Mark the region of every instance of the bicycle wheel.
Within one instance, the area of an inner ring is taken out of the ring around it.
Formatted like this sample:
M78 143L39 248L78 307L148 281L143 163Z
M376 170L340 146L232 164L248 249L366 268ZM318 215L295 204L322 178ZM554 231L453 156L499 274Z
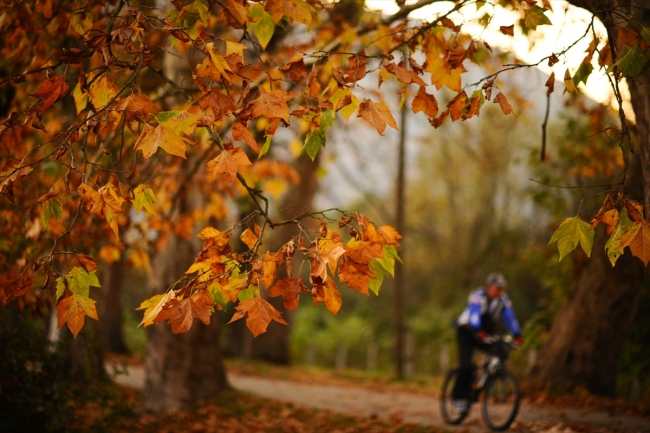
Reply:
M458 374L458 370L454 369L448 373L443 384L440 400L442 417L447 424L456 425L461 423L468 415L468 411L464 412L458 412L454 411L452 393Z
M507 430L515 418L519 409L520 397L518 381L512 373L506 370L502 370L489 377L485 385L484 392L484 397L482 405L482 415L487 426L491 429L497 431Z

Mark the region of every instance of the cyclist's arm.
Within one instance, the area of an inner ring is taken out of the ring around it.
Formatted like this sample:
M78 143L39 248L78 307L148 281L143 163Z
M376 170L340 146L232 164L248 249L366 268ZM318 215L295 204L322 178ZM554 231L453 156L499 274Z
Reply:
M507 297L505 300L505 305L504 310L502 314L502 319L504 323L512 335L516 336L521 336L521 330L517 320L510 300Z
M482 326L481 315L481 300L479 295L475 294L470 297L468 305L468 310L469 314L468 325L471 330L476 331L480 330Z

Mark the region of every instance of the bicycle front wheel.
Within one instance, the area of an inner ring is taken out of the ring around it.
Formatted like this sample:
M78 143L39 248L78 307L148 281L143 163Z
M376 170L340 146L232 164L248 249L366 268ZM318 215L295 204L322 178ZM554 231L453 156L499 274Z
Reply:
M447 424L456 425L461 423L468 415L468 411L462 412L456 412L454 409L454 402L452 397L452 393L458 376L458 370L454 369L449 372L444 381L440 398L441 408L441 413L444 420Z
M497 431L502 431L508 429L516 417L519 408L520 398L519 386L516 377L509 371L503 370L489 377L485 385L484 392L484 398L482 404L482 415L487 426L491 429Z

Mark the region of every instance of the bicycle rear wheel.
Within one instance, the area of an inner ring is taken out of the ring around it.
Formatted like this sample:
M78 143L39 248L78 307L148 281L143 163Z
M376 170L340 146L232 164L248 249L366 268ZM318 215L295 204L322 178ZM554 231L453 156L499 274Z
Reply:
M520 395L518 382L515 376L510 372L506 370L502 370L489 377L485 385L484 392L484 397L482 405L482 412L484 420L487 426L493 430L498 431L507 430L515 418L519 409Z
M458 370L454 369L448 373L443 384L440 400L442 417L447 424L456 425L461 423L468 415L468 411L462 412L458 412L454 411L454 402L452 396L452 392L458 376Z

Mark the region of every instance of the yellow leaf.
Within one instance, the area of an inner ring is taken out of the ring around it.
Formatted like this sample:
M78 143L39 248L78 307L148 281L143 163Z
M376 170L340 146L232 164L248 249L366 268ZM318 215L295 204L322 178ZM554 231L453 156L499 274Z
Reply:
M144 325L146 327L154 323L154 319L158 316L164 305L169 301L175 298L175 292L171 290L165 294L156 295L149 299L142 302L136 310L145 310L144 314L143 319L138 326Z
M130 255L129 260L135 268L140 269L146 270L149 275L154 274L150 265L150 259L148 253L141 249L137 249Z
M227 72L232 72L229 65L226 61L220 54L212 42L205 44L206 49L218 76L223 77L228 81L230 81L230 78Z
M120 250L116 247L112 245L106 245L101 248L99 253L99 257L107 263L111 264L119 260L121 255Z
M145 159L149 158L156 152L159 147L166 151L168 154L179 156L185 159L186 143L192 143L191 141L178 135L170 128L162 124L154 128L149 125L145 125L142 132L135 145L133 150L142 150Z
M207 171L209 175L208 180L212 181L219 175L223 176L226 180L231 182L235 180L240 166L252 165L252 164L242 149L238 148L233 148L232 150L224 149L219 156L208 162Z
M89 93L91 102L97 111L98 110L106 106L108 102L118 94L119 89L113 80L108 75L104 74L95 81L89 88Z
M84 325L84 318L86 315L98 321L97 313L95 305L95 301L88 297L73 293L72 295L63 299L57 304L58 328L67 322L69 328L73 335L76 337Z

